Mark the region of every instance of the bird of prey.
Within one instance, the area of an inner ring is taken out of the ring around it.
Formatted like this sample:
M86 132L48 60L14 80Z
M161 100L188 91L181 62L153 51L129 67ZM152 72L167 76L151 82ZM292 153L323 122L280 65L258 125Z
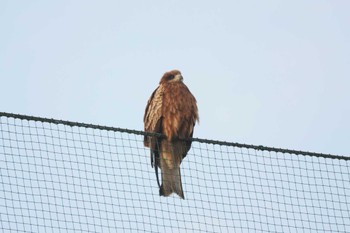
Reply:
M144 126L145 132L154 133L158 133L163 136L159 137L146 135L144 138L144 145L150 148L151 154L151 165L155 167L156 175L159 188L159 194L162 196L168 196L173 193L175 193L184 199L183 189L181 180L180 165L183 159L187 154L191 146L191 140L195 124L199 119L197 103L195 98L183 82L183 77L180 71L176 70L172 70L164 74L161 79L158 86L152 94L147 103L144 116ZM161 170L162 178L162 184L160 184L158 176L158 166Z

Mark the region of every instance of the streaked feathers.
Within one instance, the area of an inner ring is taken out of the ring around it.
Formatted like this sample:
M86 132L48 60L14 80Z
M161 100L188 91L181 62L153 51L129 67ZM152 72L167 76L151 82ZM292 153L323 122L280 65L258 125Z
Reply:
M160 195L167 196L174 192L178 194L180 197L184 198L180 173L180 165L182 160L186 155L191 146L191 142L187 140L192 137L195 123L199 120L198 111L195 98L183 82L183 78L179 70L172 70L164 74L160 81L157 89L152 94L147 104L144 116L144 126L146 132L150 132L161 133L166 138L160 138L145 136L144 141L144 145L151 148L151 156L152 166L154 163L156 170L158 166L162 171L162 184L160 188Z

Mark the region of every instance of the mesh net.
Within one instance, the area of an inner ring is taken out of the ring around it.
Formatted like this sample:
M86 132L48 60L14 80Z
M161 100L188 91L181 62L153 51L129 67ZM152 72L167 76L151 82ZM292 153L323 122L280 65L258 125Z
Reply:
M29 118L4 115L0 115L0 228L2 232L350 232L350 162L346 157L335 159L330 157L301 155L233 146L225 143L207 143L200 140L193 141L191 149L181 165L181 172L185 201L174 195L167 197L160 197L154 171L150 164L150 149L143 147L143 134L82 124L75 127L69 124Z

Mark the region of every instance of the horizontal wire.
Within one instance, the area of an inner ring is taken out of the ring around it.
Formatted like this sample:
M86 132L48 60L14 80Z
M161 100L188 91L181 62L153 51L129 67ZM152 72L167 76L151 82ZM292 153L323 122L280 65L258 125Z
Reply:
M148 136L163 137L163 135L159 133L152 133L138 130L134 130L123 128L83 123L63 120L59 120L51 118L38 117L26 115L9 113L4 112L0 112L0 116L17 119L42 122L56 124L60 124L69 126L74 127L74 126L95 129L117 132ZM259 145L255 145L232 142L205 139L197 138L191 138L187 140L216 145L225 146L231 146L241 148L252 149L280 153L287 153L289 154L300 155L318 157L333 159L346 160L346 161L350 160L350 156L346 156L330 154L320 153L305 151L286 149L265 146Z

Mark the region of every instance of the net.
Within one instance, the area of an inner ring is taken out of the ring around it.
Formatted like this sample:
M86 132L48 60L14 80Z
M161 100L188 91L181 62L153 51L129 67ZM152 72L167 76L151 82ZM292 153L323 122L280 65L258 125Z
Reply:
M160 197L154 170L150 164L150 151L142 145L145 132L4 113L0 113L0 228L2 232L350 232L350 166L349 157L295 151L198 139L193 139L192 147L181 165L181 172L185 201L174 195L167 197Z

